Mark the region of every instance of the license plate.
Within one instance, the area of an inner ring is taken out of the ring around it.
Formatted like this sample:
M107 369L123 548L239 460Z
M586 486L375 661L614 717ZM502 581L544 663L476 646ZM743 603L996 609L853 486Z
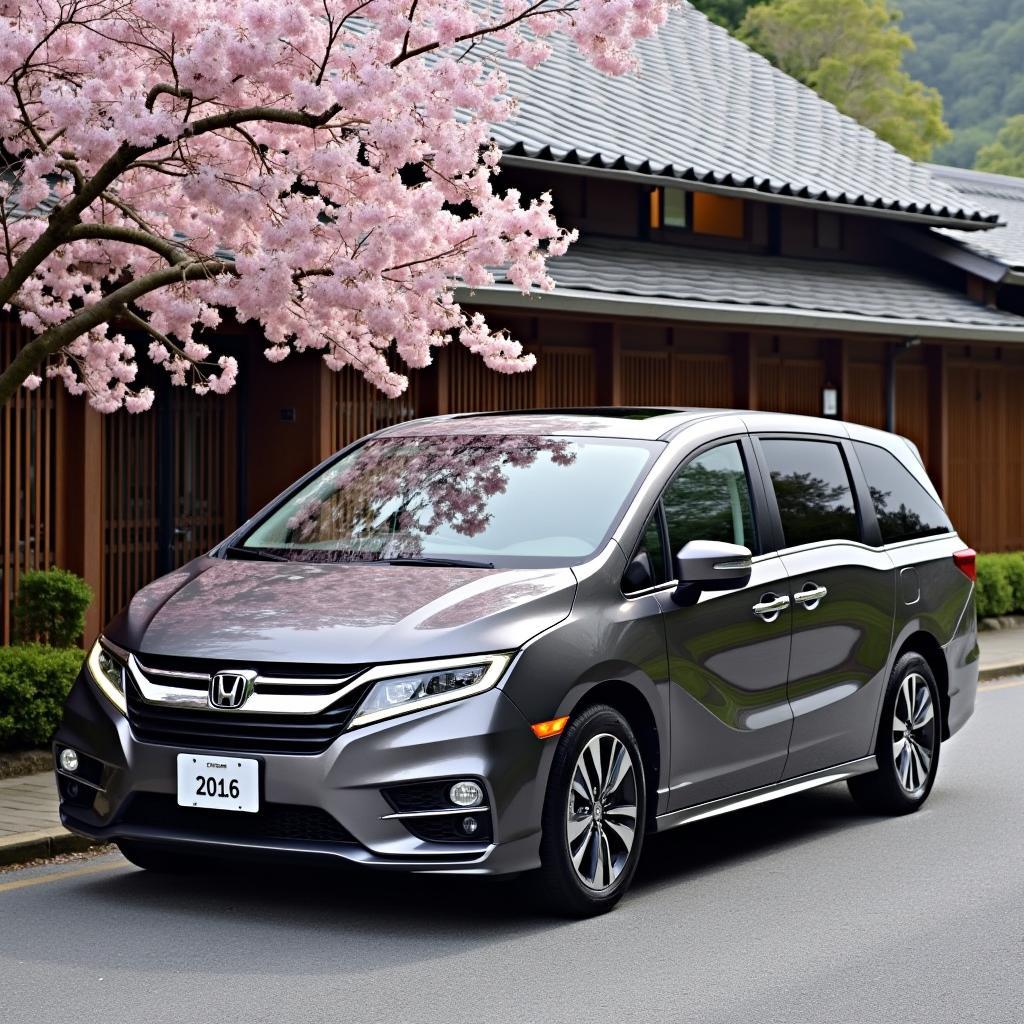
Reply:
M177 801L179 806L205 808L244 812L257 812L259 808L259 762L254 759L209 755L179 754L177 758Z

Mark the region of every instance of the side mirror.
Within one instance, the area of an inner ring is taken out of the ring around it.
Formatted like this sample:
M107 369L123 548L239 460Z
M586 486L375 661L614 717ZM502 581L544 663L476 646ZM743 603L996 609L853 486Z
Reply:
M738 589L748 585L752 570L752 553L747 547L721 542L696 540L688 543L675 556L676 578L680 584L673 596L677 603L685 605L693 604L702 591L718 591Z

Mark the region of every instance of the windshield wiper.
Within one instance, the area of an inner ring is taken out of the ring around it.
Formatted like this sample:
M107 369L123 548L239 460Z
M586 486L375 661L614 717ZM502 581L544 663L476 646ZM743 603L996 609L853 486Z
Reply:
M251 548L240 546L230 546L224 549L225 556L246 560L288 562L294 561L286 556L279 555L263 548Z
M407 566L425 566L491 569L495 567L493 562L424 557L398 557L396 558L382 559L378 561L388 564Z

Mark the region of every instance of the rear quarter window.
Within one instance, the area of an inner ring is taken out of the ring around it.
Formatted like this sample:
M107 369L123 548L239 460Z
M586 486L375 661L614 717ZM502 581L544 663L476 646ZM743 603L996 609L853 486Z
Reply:
M862 442L855 442L854 447L867 481L883 541L886 544L944 534L952 531L952 524L942 507L903 464L890 452L880 447Z
M765 438L761 441L779 511L786 548L832 540L860 541L860 530L858 516L846 463L840 446L833 442L813 440Z

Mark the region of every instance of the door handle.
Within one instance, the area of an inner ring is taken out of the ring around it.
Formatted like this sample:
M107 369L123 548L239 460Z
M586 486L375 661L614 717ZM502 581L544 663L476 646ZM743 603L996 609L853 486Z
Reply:
M766 622L774 622L782 611L786 610L790 604L789 596L778 596L767 594L761 602L753 606L753 613L760 617Z
M813 610L818 607L821 601L827 594L827 588L823 586L817 586L811 585L806 588L798 592L794 596L794 601L804 606L806 610Z

